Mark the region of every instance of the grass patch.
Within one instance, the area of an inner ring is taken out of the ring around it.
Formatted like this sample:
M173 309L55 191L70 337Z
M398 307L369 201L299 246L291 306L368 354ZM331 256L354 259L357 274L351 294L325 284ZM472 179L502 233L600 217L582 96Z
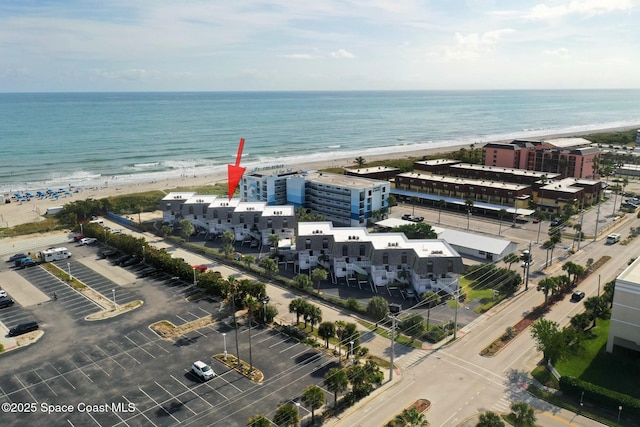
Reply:
M54 264L50 263L44 263L40 265L56 277L70 286L76 290L82 290L88 288L85 284L81 282L74 277L72 277L70 281L69 274Z
M556 364L556 368L563 376L572 376L608 389L629 395L635 398L640 398L640 389L638 385L640 378L640 364L636 353L617 346L614 353L606 353L606 346L610 321L598 319L596 328L591 329L590 337L585 340L583 350L579 353L562 360Z
M422 341L418 340L413 340L409 337L399 332L395 334L395 342L406 346L418 349L422 349ZM361 320L358 320L358 323L381 336L391 340L391 332L383 328L378 327L376 330L375 325L369 322Z
M41 233L49 232L57 230L61 230L67 228L59 222L55 216L47 216L41 221L31 223L21 224L8 228L4 228L0 229L0 237L13 237L21 235Z
M559 389L559 383L558 381L545 366L538 366L531 373L534 378L540 383L548 387L555 389Z

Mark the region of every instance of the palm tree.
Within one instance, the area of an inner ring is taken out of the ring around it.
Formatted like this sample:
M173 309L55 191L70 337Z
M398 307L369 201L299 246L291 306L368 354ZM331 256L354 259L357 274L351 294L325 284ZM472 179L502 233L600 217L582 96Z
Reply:
M499 218L500 222L499 223L499 230L498 235L502 234L501 233L501 229L503 217L507 214L507 211L504 209L500 209L498 213Z
M247 422L247 426L250 427L271 427L271 422L265 415L261 414L250 418Z
M416 215L415 214L415 205L418 203L419 199L417 196L411 196L410 198L412 205L412 216Z
M260 266L265 270L265 274L269 277L273 275L278 272L278 266L274 260L270 258L265 258L260 262Z
M299 317L304 314L305 307L309 304L304 299L300 298L295 298L297 299L292 300L289 305L289 312L292 313L296 312L296 325L300 323L299 321Z
M514 425L517 427L524 427L533 426L536 420L536 416L533 408L525 402L515 402L510 406L511 410L511 415L514 421Z
M320 282L327 279L327 271L321 268L317 268L312 270L311 276L311 280L316 282L317 284L317 292L319 295L320 289Z
M255 257L251 255L245 255L244 257L243 255L243 260L247 267L247 269L249 269L251 268L251 264L255 262Z
M314 410L320 408L324 404L325 400L325 396L323 390L319 387L314 385L310 385L303 393L301 399L303 403L307 406L311 408L312 420L312 425L316 424L315 423L315 417Z
M308 287L312 284L311 278L308 275L304 274L299 274L294 277L294 281L296 285L297 286L301 289L304 289Z
M405 408L401 414L396 415L396 422L403 425L411 427L417 427L428 426L429 424L424 414L419 412L415 408L407 409Z
M342 343L346 329L346 322L341 320L335 322L336 326L336 338L337 336L339 342L338 347L338 357L340 358L341 349Z
M335 324L332 322L326 321L328 322L322 322L319 326L318 331L318 335L325 340L325 348L329 349L329 339L335 336Z
M467 230L469 230L470 226L470 218L472 210L474 205L474 201L471 199L467 199L465 202L465 206L467 210L467 217L468 221Z
M519 257L514 253L513 252L508 254L503 258L503 263L504 261L507 265L508 263L508 269L510 270L513 263L515 263L519 261Z
M479 421L476 425L476 427L504 427L505 423L504 422L499 415L491 411L487 411L479 415Z
M314 326L322 321L322 310L317 306L313 304L308 304L303 314L305 323L305 328L306 330L307 321L311 326L311 330L314 331Z
M359 157L355 158L354 163L356 163L359 168L363 167L364 163L365 165L365 159L361 156L357 156Z
M554 293L558 288L558 281L557 277L547 277L542 279L538 282L537 289L539 291L543 291L545 299L543 304L547 306L548 296L549 293Z
M272 247L273 249L274 247L275 252L278 253L279 242L281 238L280 235L276 234L270 234L268 237L268 239Z
M438 215L438 223L440 223L441 215L442 208L446 205L446 203L444 199L439 199L438 204L439 208Z
M337 404L337 397L338 393L342 393L346 391L348 387L349 381L347 374L344 370L337 368L331 368L325 375L324 380L324 384L330 392L334 393L334 406L338 405Z
M280 427L290 427L297 426L300 420L298 409L291 403L286 403L277 409L273 419L273 423Z

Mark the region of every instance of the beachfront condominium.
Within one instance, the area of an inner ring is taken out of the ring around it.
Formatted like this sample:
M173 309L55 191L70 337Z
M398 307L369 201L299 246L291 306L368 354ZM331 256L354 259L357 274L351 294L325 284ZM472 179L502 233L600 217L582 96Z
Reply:
M259 174L251 174L243 178L241 187L243 201L263 201L271 205L276 205L284 203L292 205L298 208L303 208L314 214L319 215L337 225L346 226L364 226L369 224L378 213L385 213L388 209L388 199L390 192L390 183L386 181L315 171L291 174L287 173L273 175ZM282 196L284 190L285 200Z
M410 240L402 233L369 233L365 227L335 227L329 222L302 222L298 224L298 233L296 238L297 268L299 272L310 271L319 265L331 271L331 280L335 283L342 281L364 283L374 291L392 286L407 287L414 290L418 296L428 291L454 294L458 288L458 276L464 269L461 256L445 240L439 239Z
M623 347L640 352L640 258L638 258L621 273L616 279L610 322L608 339L606 347L606 351L610 353L614 351L615 346Z
M484 146L484 162L486 166L493 166L531 170L558 174L562 177L568 177L588 179L597 178L597 163L601 153L599 148L591 146L591 142L583 138L559 138L546 140L515 140L509 143L489 143Z

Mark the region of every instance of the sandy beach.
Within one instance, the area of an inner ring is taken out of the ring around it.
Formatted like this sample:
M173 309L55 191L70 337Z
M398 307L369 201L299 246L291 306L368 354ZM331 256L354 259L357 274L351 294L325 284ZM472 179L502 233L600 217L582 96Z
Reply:
M119 185L115 184L102 187L83 188L69 196L61 197L57 200L49 198L43 199L32 199L25 203L16 202L0 204L0 227L12 227L20 224L39 221L43 220L47 209L80 199L99 199L114 195L129 194L154 190L159 190L167 193L179 187L201 186L227 182L226 172L210 175L196 175L184 176L180 178ZM382 154L378 155L362 155L367 163L379 160L410 158L418 158L425 156L454 151L468 145L454 145L449 147L441 147L430 149L404 152L399 155ZM313 170L339 167L352 168L356 166L353 158L335 159L304 162L296 167L300 170ZM603 129L596 131L581 132L566 134L555 134L532 138L536 140L545 140L563 137L578 137L589 134L632 130L640 128L639 126ZM489 141L486 141L475 146L480 147ZM508 141L494 141L498 142L510 142Z

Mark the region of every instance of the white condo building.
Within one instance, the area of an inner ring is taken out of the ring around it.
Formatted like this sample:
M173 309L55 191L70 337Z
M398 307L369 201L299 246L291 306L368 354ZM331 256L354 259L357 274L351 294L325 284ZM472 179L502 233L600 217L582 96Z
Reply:
M615 346L619 346L631 349L636 351L640 351L640 257L630 265L616 278L609 333L606 349L609 353L613 352Z

